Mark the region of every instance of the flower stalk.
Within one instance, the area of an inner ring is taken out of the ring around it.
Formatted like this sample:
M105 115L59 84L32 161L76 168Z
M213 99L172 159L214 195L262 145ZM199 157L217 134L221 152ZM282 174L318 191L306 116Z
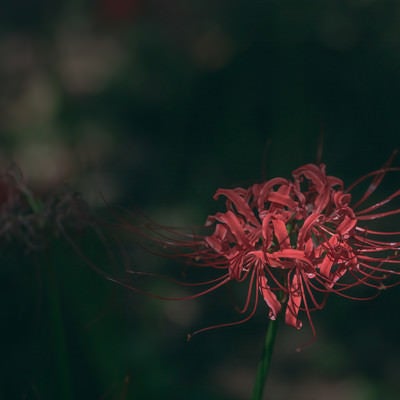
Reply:
M258 365L256 378L251 399L252 400L261 400L263 395L266 382L271 362L275 341L279 320L270 320L268 325L261 357Z

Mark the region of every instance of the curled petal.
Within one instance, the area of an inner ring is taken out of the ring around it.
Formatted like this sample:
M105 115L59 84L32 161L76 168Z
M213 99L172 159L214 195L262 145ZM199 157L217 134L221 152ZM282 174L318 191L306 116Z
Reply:
M274 229L274 233L278 241L279 247L281 249L285 249L290 248L290 242L288 230L287 231L286 225L282 220L274 219L273 218L272 222Z
M336 229L337 233L343 236L347 236L348 238L349 233L354 229L357 224L357 220L352 210L348 209L348 215L345 215L344 219L343 220L338 226Z
M291 199L287 194L283 194L278 192L270 192L267 197L266 200L272 203L276 203L280 205L288 207L290 209L295 209L297 205L297 202Z
M324 218L321 214L313 213L305 219L303 226L300 228L297 240L297 244L298 248L302 248L305 241L310 237L313 226L318 223Z
M306 256L303 250L291 249L284 249L280 251L276 251L272 254L267 256L270 261L272 265L274 260L277 265L282 268L286 268L293 269L298 268L301 266L309 272L315 271L314 265L310 259Z
M271 215L269 214L263 218L262 223L262 236L264 243L264 247L269 248L271 246L273 238L273 230L271 222Z
M343 191L338 191L333 194L333 199L336 207L338 208L342 208L348 206L351 200L351 194L347 193L343 193Z
M322 191L326 183L325 167L326 166L322 164L319 166L312 164L307 164L295 170L292 174L296 180L300 180L301 176L303 176L310 180L315 186L317 191L320 192Z
M227 231L228 233L227 229L224 225L218 224L217 225L214 234L205 238L206 243L213 249L218 253L222 253L224 250L224 246L226 243Z
M264 209L264 205L267 200L267 197L272 190L273 190L274 186L280 185L288 185L289 183L286 179L282 178L273 178L265 183L260 190L258 186L257 185L257 190L258 194L257 199L257 206L259 211L261 211Z
M215 199L222 195L226 197L234 206L236 209L237 213L244 217L248 222L256 226L259 224L259 223L253 212L247 202L244 196L248 193L239 187L235 189L220 189L215 193L214 198ZM229 209L233 211L231 206Z
M226 213L218 213L212 218L221 223L225 225L227 229L231 232L239 246L242 246L248 243L248 241L244 231L243 226L241 222L237 216L231 211L227 211Z
M329 278L331 274L331 270L334 264L334 259L331 258L326 255L323 259L323 260L319 265L320 274L327 278Z
M278 300L276 296L268 285L266 277L262 274L259 279L259 287L262 294L265 302L269 308L269 317L271 320L275 320L277 316L281 309L281 304Z
M302 301L302 297L300 283L296 273L293 277L290 287L289 295L289 299L287 305L285 315L285 323L298 329L301 329L303 323L298 319L298 315L299 311Z

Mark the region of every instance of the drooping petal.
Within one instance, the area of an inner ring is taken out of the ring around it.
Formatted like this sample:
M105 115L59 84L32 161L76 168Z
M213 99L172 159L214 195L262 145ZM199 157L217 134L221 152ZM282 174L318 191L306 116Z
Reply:
M271 320L275 320L281 309L281 304L277 298L275 294L268 285L266 277L262 274L259 278L259 286L260 290L265 302L269 308L269 317Z
M302 297L300 283L297 274L294 274L293 278L290 285L288 302L286 307L285 318L285 323L298 329L301 329L303 323L298 319L298 315L299 311L302 301Z

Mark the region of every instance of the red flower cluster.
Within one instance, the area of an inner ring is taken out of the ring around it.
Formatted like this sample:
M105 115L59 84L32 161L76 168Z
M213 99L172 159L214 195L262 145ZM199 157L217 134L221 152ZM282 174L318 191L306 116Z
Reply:
M393 266L400 266L400 241L392 239L400 232L387 232L373 231L361 226L361 222L400 213L400 208L378 212L379 209L400 195L399 189L382 201L360 210L361 206L371 195L387 172L398 169L387 167L369 174L352 185L351 189L371 176L372 182L360 200L352 207L350 190L345 191L341 179L326 175L325 165L308 164L293 171L293 180L275 178L261 184L256 184L246 189L219 189L213 198L226 197L226 212L217 214L208 218L207 224L216 226L214 233L206 238L210 267L218 259L218 267L227 268L229 280L245 281L249 277L249 293L244 312L250 303L251 295L255 288L255 306L260 292L269 309L269 319L275 319L285 304L285 320L287 324L300 329L303 323L297 318L300 310L305 311L312 327L310 311L323 308L326 296L318 302L316 293L334 293L346 296L345 291L357 285L365 285L380 289L386 288L384 282L391 274L399 275L400 271L393 270Z
M194 298L206 294L231 281L248 282L248 294L241 313L248 313L245 318L235 322L208 327L195 332L242 323L254 316L261 295L269 310L269 319L276 319L279 313L284 312L286 324L300 329L299 311L304 311L314 332L310 312L324 307L327 296L331 293L354 299L355 297L346 293L347 290L361 285L381 290L399 283L390 281L391 277L400 275L400 231L387 232L368 229L363 223L400 213L400 206L387 208L400 198L400 188L380 201L371 204L371 197L388 172L400 171L399 167L390 167L391 158L383 167L362 177L345 190L341 179L326 174L325 165L306 164L292 172L293 179L275 178L264 183L252 185L248 188L218 189L213 198L226 197L226 210L208 217L206 225L214 229L210 236L198 236L182 240L160 237L165 246L172 248L171 256L181 256L191 263L224 271L217 279L197 284L208 285L204 290L188 298ZM350 192L363 183L369 184L357 202L353 202ZM178 245L187 250L178 255L172 251Z

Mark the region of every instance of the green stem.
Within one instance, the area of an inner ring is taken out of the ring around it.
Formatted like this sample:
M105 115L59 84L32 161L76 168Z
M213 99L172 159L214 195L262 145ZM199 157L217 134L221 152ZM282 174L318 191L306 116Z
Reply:
M278 324L278 320L270 320L268 326L265 338L264 345L260 361L258 367L257 374L253 390L252 400L261 400L263 394L266 381L271 361L275 340Z

